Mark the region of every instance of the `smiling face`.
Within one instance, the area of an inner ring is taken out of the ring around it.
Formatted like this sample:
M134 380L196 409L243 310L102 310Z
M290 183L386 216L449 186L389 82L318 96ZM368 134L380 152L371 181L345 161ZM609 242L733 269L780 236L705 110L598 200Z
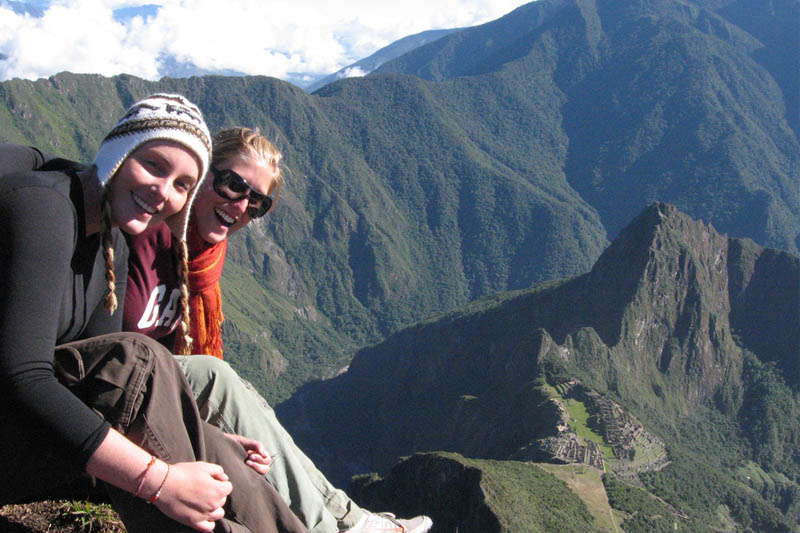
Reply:
M193 153L178 142L167 140L154 140L142 144L127 157L108 185L108 197L113 223L128 234L137 234L161 222L182 209L199 178L200 164Z
M199 236L205 241L212 244L220 242L249 223L251 219L247 213L248 201L246 195L238 200L229 200L217 194L212 186L214 177L211 173L198 191L192 209L192 221ZM244 179L251 188L260 193L271 196L278 184L277 178L279 170L276 166L261 159L240 156L215 165L220 170L231 169Z

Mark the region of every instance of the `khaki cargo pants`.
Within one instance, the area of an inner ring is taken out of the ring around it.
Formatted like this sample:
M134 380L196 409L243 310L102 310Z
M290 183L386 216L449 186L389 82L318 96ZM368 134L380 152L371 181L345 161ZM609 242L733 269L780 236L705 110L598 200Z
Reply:
M246 454L241 446L224 436L221 431L202 420L186 379L167 349L154 340L136 333L117 333L57 346L55 357L56 374L60 381L128 438L164 461L171 463L201 460L222 465L234 488L225 505L225 518L217 522L216 531L264 533L279 532L305 532L305 528L264 478L245 465ZM40 438L33 437L21 421L1 420L2 433L0 440L0 468L4 471L5 482L0 485L0 502L19 500L75 478L82 473L63 467L70 462ZM113 505L122 518L129 532L183 532L191 529L166 517L155 507L109 485Z

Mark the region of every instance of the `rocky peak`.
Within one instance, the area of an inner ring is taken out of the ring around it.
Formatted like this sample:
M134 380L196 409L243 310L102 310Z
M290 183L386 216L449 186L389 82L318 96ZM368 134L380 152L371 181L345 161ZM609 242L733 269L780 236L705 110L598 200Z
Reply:
M757 329L743 329L749 315L763 312L767 322L769 297L788 315L778 321L786 330L781 339L785 355L797 350L797 314L787 312L800 296L767 285L769 279L778 288L796 284L798 259L783 253L770 253L744 241L730 240L706 223L689 218L669 204L652 203L622 231L587 274L478 302L456 313L414 325L355 355L349 371L334 379L307 386L278 409L286 420L304 420L304 426L290 428L297 439L310 449L325 434L326 450L333 468L348 456L354 471L386 467L395 457L422 450L452 450L475 458L518 458L539 447L540 440L558 436L563 413L547 393L544 378L577 379L639 418L643 406L650 416L683 416L724 390L741 388L742 348L767 347L768 343ZM629 425L637 435L651 431L652 418ZM744 346L736 344L732 319L747 334ZM798 363L787 355L786 366Z
M618 346L627 363L642 371L654 365L661 373L679 376L691 399L706 399L721 382L733 363L729 353L734 345L729 321L730 305L728 293L728 239L716 232L710 224L694 220L668 204L656 203L649 206L625 228L599 259L589 275L586 282L594 289L596 309L603 309L606 320L596 329L609 347Z

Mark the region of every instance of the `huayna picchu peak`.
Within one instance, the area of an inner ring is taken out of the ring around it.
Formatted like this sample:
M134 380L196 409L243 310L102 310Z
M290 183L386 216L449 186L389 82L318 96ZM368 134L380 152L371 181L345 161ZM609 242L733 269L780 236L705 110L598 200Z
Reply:
M417 452L444 450L480 459L570 463L597 468L652 492L657 480L686 475L687 459L718 445L726 450L716 460L751 462L786 479L789 493L796 494L800 457L796 454L800 424L789 417L798 410L794 360L786 355L799 352L797 314L775 318L783 329L779 351L764 350L771 343L740 317L770 312L763 303L774 298L777 312L800 307L800 260L791 254L760 248L748 240L732 239L718 233L710 224L694 220L669 204L652 203L623 230L586 274L484 299L462 309L403 329L379 344L359 351L347 372L331 380L307 384L277 411L314 459L343 478L355 473L386 470L400 457ZM769 407L746 401L768 383L772 395L783 403L774 422L754 420L754 413ZM755 433L777 432L767 446ZM742 498L735 487L719 498ZM687 517L703 512L676 505ZM723 420L729 434L711 428ZM798 500L790 498L790 507L797 513ZM759 279L769 271L770 285Z

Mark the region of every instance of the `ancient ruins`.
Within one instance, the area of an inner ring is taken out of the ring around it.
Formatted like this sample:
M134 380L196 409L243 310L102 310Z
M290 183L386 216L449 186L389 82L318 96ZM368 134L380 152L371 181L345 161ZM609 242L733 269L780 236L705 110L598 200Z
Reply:
M556 426L559 435L539 440L539 453L547 462L573 463L584 464L603 470L610 468L619 475L635 477L637 473L649 470L659 470L669 463L663 442L657 437L647 432L641 423L620 405L609 398L590 389L577 380L571 380L557 384L556 388L562 397L574 399L583 403L590 416L588 422L590 428L602 436L605 443L609 445L614 452L613 465L609 465L610 458L604 458L600 446L596 443L579 437L570 427L570 416L560 399L552 398L560 414L560 420Z

